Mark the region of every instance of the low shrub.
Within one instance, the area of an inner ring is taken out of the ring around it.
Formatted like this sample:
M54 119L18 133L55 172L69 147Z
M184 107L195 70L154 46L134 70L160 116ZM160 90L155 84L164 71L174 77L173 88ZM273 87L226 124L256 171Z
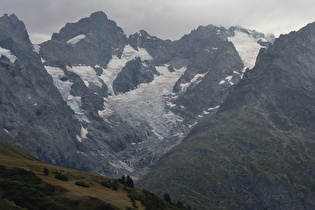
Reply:
M68 179L68 177L66 175L62 174L58 174L54 176L56 177L55 178L63 181L67 181Z
M79 186L88 188L89 186L90 185L82 181L79 181L74 183Z
M102 181L104 182L101 182L101 185L108 188L111 188L111 183L106 181Z

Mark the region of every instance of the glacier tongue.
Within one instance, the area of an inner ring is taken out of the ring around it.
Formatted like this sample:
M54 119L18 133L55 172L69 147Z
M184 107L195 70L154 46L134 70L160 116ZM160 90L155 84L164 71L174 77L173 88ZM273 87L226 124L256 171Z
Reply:
M139 126L143 121L152 127L152 130L161 141L166 137L171 136L170 133L182 120L181 118L166 109L167 100L172 96L172 90L174 85L179 78L185 71L186 67L170 72L166 66L157 66L156 68L160 75L155 77L153 81L149 83L140 84L137 88L129 92L122 94L110 96L108 98L104 103L107 105L104 110L99 112L104 114L106 113L111 114L111 112L105 111L109 108L115 110L115 112L120 114L121 118L133 126ZM103 114L102 118L107 118Z
M244 64L245 68L247 68L251 69L255 66L256 58L262 46L256 42L261 39L265 41L268 41L263 38L256 38L250 34L248 34L244 32L239 31L235 31L235 36L231 37L228 37L228 40L233 43L241 58Z

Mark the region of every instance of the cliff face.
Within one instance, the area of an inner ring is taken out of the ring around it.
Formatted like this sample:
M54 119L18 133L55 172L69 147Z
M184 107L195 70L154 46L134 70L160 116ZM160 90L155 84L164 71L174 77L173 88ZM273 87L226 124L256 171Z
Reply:
M56 87L54 86L51 78L42 65L39 55L35 52L31 43L24 25L15 15L8 16L6 15L0 18L0 44L1 48L0 69L0 87L1 91L0 102L0 116L1 127L7 131L16 141L14 143L47 162L70 167L85 167L81 164L74 161L76 159L76 146L73 144L76 134L80 132L80 127L76 122L72 111L64 101ZM67 161L72 158L73 161Z
M139 186L161 194L166 191L176 200L187 200L187 204L198 208L257 209L267 208L274 209L286 209L290 208L303 209L312 209L315 205L314 181L315 177L314 147L315 143L315 51L315 24L311 23L297 32L293 32L287 35L281 35L270 48L260 52L255 66L252 70L245 73L244 77L230 94L215 115L199 124L195 127L181 144L175 147L160 160L155 168L146 175L143 180L139 182Z

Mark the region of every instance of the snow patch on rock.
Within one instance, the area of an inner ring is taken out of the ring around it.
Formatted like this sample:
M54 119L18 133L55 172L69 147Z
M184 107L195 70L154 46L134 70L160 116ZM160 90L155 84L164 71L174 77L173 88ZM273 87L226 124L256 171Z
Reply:
M86 37L86 35L82 34L77 36L76 36L73 38L68 40L67 43L68 44L72 44L72 45L76 44L80 41Z
M180 85L182 89L182 91L183 91L185 92L190 85L195 84L197 84L202 81L198 78L202 78L209 72L202 74L197 74L192 78L190 82L186 83L184 83L180 84Z
M121 58L119 58L115 55L112 56L112 58L107 65L107 69L103 69L102 75L98 77L105 82L104 83L108 86L109 94L114 95L113 84L114 80L116 79L118 74L120 73L122 69L126 64L129 61L133 60L138 57L142 60L140 61L152 60L152 58L149 54L144 48L140 48L137 50L133 48L129 45L125 45Z
M3 56L7 57L10 61L12 63L14 63L17 59L17 57L11 53L11 51L7 49L0 47L0 54L1 58Z
M78 66L73 66L72 68L68 66L66 67L68 71L74 72L75 73L80 76L83 81L87 87L89 87L89 83L94 83L96 86L101 87L102 87L102 83L100 82L99 78L96 74L95 70L90 66L85 66L82 65Z
M67 104L75 113L75 116L81 121L83 121L90 122L86 116L85 117L84 111L80 108L81 106L81 97L75 97L70 94L71 90L72 82L68 80L65 81L61 79L65 77L67 77L66 76L63 70L57 67L45 66L44 66L46 70L52 77L54 85L56 86L62 96L62 97Z

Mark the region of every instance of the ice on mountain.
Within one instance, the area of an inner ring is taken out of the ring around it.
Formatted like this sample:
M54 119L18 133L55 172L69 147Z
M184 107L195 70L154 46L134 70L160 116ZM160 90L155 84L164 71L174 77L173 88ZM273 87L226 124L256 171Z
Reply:
M0 54L1 58L3 56L7 57L10 61L12 63L14 63L17 59L17 57L11 53L11 51L7 49L0 47Z
M208 111L211 111L219 108L220 106L219 104L218 106L209 108Z
M239 72L235 71L233 71L234 74L238 74L238 75L242 76Z
M40 49L40 45L36 44L33 44L33 51L39 54Z
M224 77L226 78L222 80L218 83L220 84L224 84L225 82L229 82L230 85L234 85L233 81L232 83L231 81L233 77L234 76L226 76L228 77Z
M197 124L199 122L196 122L187 126L190 128L191 128Z
M254 67L258 53L262 47L261 45L257 43L257 41L262 38L255 38L251 33L250 35L244 32L239 31L235 31L235 36L232 37L228 37L228 40L233 43L243 62L245 67L251 69Z
M86 139L87 138L88 130L81 125L81 137L82 139Z
M66 81L61 80L61 78L65 77L65 74L63 70L57 67L45 66L44 66L47 72L52 76L54 85L55 85L61 94L63 98L65 101L67 100L69 95L70 95L71 87L73 83L68 80Z
M200 80L198 81L199 78L202 78L209 72L202 74L197 74L189 81L191 82L185 83L180 84L181 87L183 92L185 92L190 85L193 84L198 84L198 83L202 81Z
M76 36L73 38L68 40L67 43L68 44L73 44L73 45L78 43L80 41L86 37L86 35L82 34L77 36Z
M69 95L67 99L67 103L76 114L82 115L83 113L81 109L80 110L81 102L81 97L75 97L70 94Z
M230 81L231 80L233 76L227 76L225 79L225 80Z
M102 87L102 83L100 82L99 78L96 73L94 69L90 66L83 66L79 65L81 66L73 66L72 68L68 66L66 67L68 71L70 71L75 73L80 76L83 81L87 87L89 87L89 83L93 83L97 86Z
M203 110L203 114L206 115L210 114L210 112L204 111Z
M166 103L168 107L169 106L171 108L176 106L177 105L171 102L167 101Z
M78 135L76 135L77 140L80 142L82 142L82 138Z
M82 109L80 108L81 104L81 97L75 97L70 94L71 90L71 87L73 83L68 80L64 81L60 79L66 76L63 70L57 67L45 66L44 66L47 72L52 76L54 85L56 86L60 93L62 97L70 107L75 113L75 116L81 121L85 121L89 123L90 122L86 116L85 115Z
M154 77L153 81L149 83L143 83L133 90L122 94L109 96L104 106L104 110L99 112L103 117L110 110L113 110L117 113L119 113L122 120L128 122L128 124L135 126L140 126L141 121L142 122L148 123L153 130L151 131L161 140L170 135L169 134L170 130L180 122L180 117L167 110L166 105L172 95L173 86L180 77L185 72L186 68L183 68L170 72L166 66L157 66L156 70L160 73Z
M152 60L152 58L146 50L142 48L140 48L136 50L129 45L125 45L121 58L119 58L115 55L112 56L112 58L107 65L107 69L103 69L102 75L98 77L105 82L104 83L107 85L110 94L114 96L113 84L114 80L118 77L117 76L121 71L128 61L130 61L138 57L143 61L148 60Z
M99 116L100 116L105 120L111 115L114 113L112 109L110 107L107 102L107 99L105 98L103 98L104 101L103 106L103 110L98 110L98 112Z

